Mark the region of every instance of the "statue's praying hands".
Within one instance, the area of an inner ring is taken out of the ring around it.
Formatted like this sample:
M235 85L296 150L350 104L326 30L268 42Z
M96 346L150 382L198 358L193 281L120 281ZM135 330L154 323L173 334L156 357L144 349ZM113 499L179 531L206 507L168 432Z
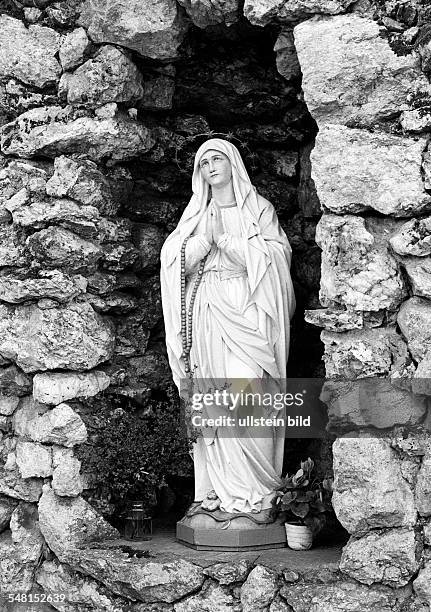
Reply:
M206 212L205 225L204 224L205 230L204 235L211 246L214 242L216 244L225 231L222 219L220 208L212 200L209 204Z

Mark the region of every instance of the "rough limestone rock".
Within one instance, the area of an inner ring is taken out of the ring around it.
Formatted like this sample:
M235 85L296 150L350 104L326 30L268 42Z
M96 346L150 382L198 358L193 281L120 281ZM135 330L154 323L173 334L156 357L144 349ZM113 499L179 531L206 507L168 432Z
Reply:
M11 421L10 417L9 417L2 415L0 417L0 429L1 435L3 438L3 434L7 434L10 432L11 428Z
M305 321L313 325L324 328L329 331L341 332L356 329L362 329L364 326L364 320L363 313L352 310L345 310L338 308L323 308L325 309L305 310Z
M250 573L241 588L241 595L240 595L243 612L256 612L259 610L266 610L276 595L278 584L276 573L261 565L257 565Z
M44 485L43 492L38 504L40 529L49 547L56 555L60 561L67 563L74 556L76 548L99 540L115 539L119 537L118 531L112 527L83 499L79 497L70 498L58 497L48 485Z
M24 10L24 14L25 20L29 23L36 23L40 18L42 14L42 10L35 8L25 7Z
M29 87L14 79L10 79L7 81L0 82L0 124L2 125L16 118L16 117L32 108L53 104L58 104L58 98L56 94L52 93L39 93L32 91Z
M403 303L398 314L397 322L403 335L408 343L408 347L414 359L420 361L431 348L431 305L428 300L417 297L413 297Z
M431 197L424 189L424 183L421 172L422 154L426 146L426 139L416 139L350 128L340 125L327 124L320 129L316 137L316 142L310 156L312 164L311 174L322 206L337 214L354 213L370 210L375 210L383 214L398 217L417 215L429 210L431 206ZM403 165L399 165L399 160L402 155Z
M115 215L118 210L119 204L114 201L111 187L107 179L98 168L97 164L90 160L82 159L76 160L63 156L55 157L54 164L54 175L46 182L46 191L48 195L58 197L67 197L76 200L82 204L97 208L101 214L110 215Z
M38 443L21 440L19 440L16 447L16 462L21 474L23 478L37 477L44 478L52 475L52 452L51 448Z
M409 279L413 295L426 298L431 299L431 257L419 258L412 257L410 258L403 258L402 264Z
M68 400L76 398L80 398L91 397L98 394L109 386L110 382L109 376L102 371L92 371L83 373L74 372L56 373L40 373L35 375L33 379L33 396L36 401L47 404L59 404Z
M417 367L411 380L411 389L413 393L427 395L431 395L431 351L427 351L422 360L419 362Z
M296 26L294 30L295 43L303 76L302 85L305 101L310 112L320 126L326 123L335 123L346 124L350 122L365 126L372 126L378 121L408 109L407 98L419 88L428 93L429 85L420 68L419 58L415 52L404 55L398 55L390 48L384 29L371 19L352 14L327 18L315 17Z
M395 310L406 296L407 292L401 273L399 264L389 251L387 241L392 231L392 220L376 219L365 219L351 215L323 215L316 228L316 242L322 248L320 299L321 305L331 307L340 305L359 311L377 311L385 309Z
M139 252L131 242L117 243L110 243L108 242L103 245L103 258L101 264L104 269L111 271L118 272L134 265L139 257Z
M80 475L81 462L73 455L73 450L54 446L52 452L53 466L52 483L52 487L56 495L64 497L75 497L81 494L83 490L83 484Z
M142 97L137 106L141 109L146 110L157 111L168 110L172 109L175 90L175 70L173 70L171 74L157 74L151 77L145 78L143 85L143 92Z
M423 155L423 159L422 168L424 176L424 184L426 189L429 190L431 189L431 152L428 148ZM429 117L431 118L431 114ZM430 124L431 127L431 121Z
M415 593L419 600L428 604L431 605L431 563L429 560L425 565L420 571L418 577L414 580L413 584L413 588Z
M236 603L231 593L220 585L209 583L197 594L186 598L180 602L174 604L174 612L232 612L235 604Z
M353 430L369 426L383 429L399 425L412 425L420 422L427 410L426 398L418 397L408 391L392 386L390 379L373 377L348 382L340 381L326 381L322 389L320 399L328 405L328 411L329 425L332 432L347 430Z
M291 612L292 609L285 601L280 595L277 595L268 608L269 612Z
M131 220L127 218L119 218L109 219L103 218L97 223L98 229L97 239L102 243L111 242L122 242L129 241L132 236L132 232L133 224Z
M416 503L419 514L426 517L431 516L431 452L428 450L422 461L422 463L417 478L416 487L415 489Z
M184 38L188 25L178 8L175 0L157 0L151 3L143 3L138 0L86 0L83 5L79 23L86 28L89 36L95 43L104 43L108 42L134 50L144 57L160 60L175 59L178 55L178 49Z
M27 160L10 160L0 171L0 204L1 206L24 187L32 194L44 194L46 183L52 172L50 163L44 163Z
M294 43L293 31L285 29L281 31L280 35L278 37L273 50L276 52L276 63L278 72L287 80L299 77L301 75L301 71Z
M24 188L4 204L4 208L10 211L15 225L26 228L37 229L41 229L53 224L62 226L84 237L94 237L97 233L98 229L99 213L98 209L92 206L83 206L72 200L64 198L48 198L46 197L42 200L31 198L29 192Z
M375 586L360 585L356 581L340 580L331 584L305 584L301 583L282 587L280 593L287 602L295 612L393 612L400 610L402 605L410 596L410 592L406 589L400 589L395 593L393 588L381 585Z
M96 581L71 570L67 565L61 564L55 561L44 561L37 571L35 577L36 582L43 587L45 593L50 594L54 600L55 594L62 593L65 595L65 603L62 604L61 610L69 611L93 609L94 610L112 610L117 608L121 610L120 603L116 604L116 598L110 593L108 589ZM65 605L71 606L66 608Z
M229 585L238 582L243 582L247 577L253 566L250 560L242 559L241 560L227 563L217 563L204 569L204 573L217 581L222 585Z
M172 560L162 555L159 559L155 554L151 559L132 557L114 548L109 549L100 547L94 548L87 547L81 550L70 551L71 565L80 572L89 575L107 586L112 592L147 603L158 602L172 603L196 591L202 586L204 579L202 568L186 560L179 558Z
M43 480L39 478L22 478L16 462L16 452L17 438L13 437L5 437L0 442L0 494L16 499L33 502L38 500L42 492L42 488Z
M77 370L89 370L112 356L114 349L114 335L112 323L97 313L87 304L72 303L68 306L41 309L34 303L17 307L0 305L0 353L13 360L26 372L59 368Z
M17 499L32 502L37 502L42 493L43 480L39 478L22 478L19 470L15 463L14 466L7 469L0 467L0 494L8 496Z
M143 356L135 357L128 360L129 369L127 378L129 386L138 389L166 389L171 383L171 373L168 362L165 356L159 352L152 350L147 350ZM234 565L231 570L226 569L226 571L233 571Z
M35 568L35 564L31 563L23 564L16 548L12 540L11 532L8 530L0 534L0 594L13 593L27 593L31 590Z
M160 258L160 252L165 239L166 235L161 229L156 226L148 224L134 223L133 228L133 244L138 250L139 256L134 268L137 271L141 272L153 268L159 264Z
M23 563L37 563L41 555L44 543L43 537L40 531L38 523L38 514L36 505L28 502L20 502L14 511L11 517L10 525L12 540L15 545L15 552Z
M351 538L343 550L339 568L351 577L365 584L382 583L397 588L408 583L412 576L417 572L419 565L416 555L416 548L415 533L413 529L392 529L385 532L376 531L368 534L361 538Z
M430 545L431 543L431 521L428 521L424 526L424 540L425 544Z
M189 16L195 25L201 28L222 23L229 26L238 21L240 15L239 0L178 0L179 4L185 8Z
M95 273L90 275L87 277L88 283L88 289L94 294L98 295L103 296L113 291L116 285L116 276L113 274L109 274L105 272L100 271L96 271Z
M32 385L32 379L24 374L24 372L15 365L0 368L0 393L9 396L22 396L31 393Z
M87 438L87 431L84 423L79 415L67 404L63 403L48 411L46 406L36 403L31 395L21 399L19 407L13 415L13 426L16 434L32 441L44 443L50 443L67 447L72 447L78 444L85 442Z
M95 106L101 106L110 102L132 102L142 98L143 90L141 83L142 78L136 66L125 53L110 45L106 45L101 48L94 58L87 61L76 69L72 74L64 73L61 78L59 86L59 95L66 97L68 104Z
M64 71L68 71L72 70L84 62L85 54L90 44L90 42L84 28L80 27L66 35L61 45L59 52L59 56L60 62Z
M14 510L18 506L18 501L9 497L4 496L0 494L0 532L3 532L9 525L10 519Z
M29 110L21 115L14 121L1 127L1 151L6 154L27 157L39 155L50 157L70 153L84 153L96 161L105 158L118 161L135 157L150 150L156 142L149 129L121 113L116 114L116 108L106 109L106 115L87 116L82 111L74 111L73 107L46 106Z
M67 272L83 273L95 271L98 263L103 254L102 248L97 243L80 237L74 233L64 228L52 226L30 235L27 241L30 253L47 268L61 268Z
M244 6L244 15L253 25L264 26L273 21L282 22L282 23L305 19L314 14L319 13L334 15L345 11L352 2L352 0L252 0L246 0Z
M85 293L87 285L87 279L80 275L69 275L64 273L60 270L40 270L37 278L26 278L25 272L18 278L15 273L11 273L0 276L0 301L17 304L28 300L46 298L52 299L62 302L66 302L83 293Z
M27 84L41 88L53 84L60 78L61 68L55 56L59 49L62 36L50 28L38 25L31 25L27 29L22 22L10 16L3 14L0 17L0 77L13 77Z
M125 317L118 323L116 330L116 344L115 351L117 355L128 357L136 355L142 355L145 353L152 325L149 323L145 304L142 304L136 311Z
M20 400L19 397L10 396L6 396L0 395L0 415L8 416L12 415L18 406Z
M323 331L321 335L321 339L325 346L324 360L326 367L326 374L328 378L342 377L349 380L381 375L387 375L394 366L404 364L407 359L407 346L393 328L377 328L375 329L354 330L342 333Z
M291 179L296 177L298 162L298 154L296 151L288 152L283 152L271 150L262 150L260 153L260 158L263 164L270 168L272 173L284 179Z
M401 453L405 460L407 461L411 458L422 458L428 452L431 447L431 439L429 431L425 428L422 427L415 430L406 430L403 428L398 428L392 432L391 445L396 450Z
M7 266L12 266L23 267L28 265L28 256L25 251L25 237L21 228L14 227L13 225L0 225L0 267Z
M409 132L416 133L420 133L428 130L431 126L431 116L429 113L425 113L423 109L414 109L412 110L405 110L401 112L400 119L400 124L404 131ZM429 181L429 168L425 172L427 181ZM425 155L424 158L425 161Z
M384 439L370 438L339 438L333 444L334 466L334 489L332 501L335 512L339 521L351 534L361 535L372 529L395 527L411 527L415 525L417 515L412 491L401 473L401 462L397 454Z
M90 293L86 295L86 298L96 312L117 315L121 315L126 314L134 310L138 307L138 299L123 292L114 292L111 294L104 297L94 295Z
M424 257L431 254L431 217L420 219L413 219L402 225L399 229L390 239L390 245L395 252L401 255L420 257Z

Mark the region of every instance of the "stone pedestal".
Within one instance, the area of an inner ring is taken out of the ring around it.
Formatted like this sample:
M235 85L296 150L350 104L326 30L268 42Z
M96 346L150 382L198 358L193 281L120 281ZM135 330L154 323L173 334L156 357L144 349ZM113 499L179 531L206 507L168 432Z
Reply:
M285 529L281 518L275 519L268 510L256 514L242 513L230 513L219 510L211 512L202 510L199 503L194 503L181 521L177 522L176 535L178 541L187 546L199 550L238 551L277 548L287 547Z

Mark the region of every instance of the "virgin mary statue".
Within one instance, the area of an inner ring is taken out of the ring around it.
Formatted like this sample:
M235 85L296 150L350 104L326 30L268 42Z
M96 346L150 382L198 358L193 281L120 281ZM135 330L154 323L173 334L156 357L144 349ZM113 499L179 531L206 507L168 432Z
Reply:
M280 381L282 391L289 349L290 323L295 307L295 300L290 273L291 248L271 203L258 194L251 182L238 149L228 141L216 138L205 142L196 153L192 183L193 194L175 230L164 243L161 254L161 284L168 356L175 384L180 388L181 382L192 376L200 381L241 380L251 381L267 379ZM259 514L270 508L275 489L280 483L283 455L284 429L274 427L270 434L243 433L237 436L227 433L227 426L211 427L211 435L199 436L194 444L195 491L195 505L207 512Z

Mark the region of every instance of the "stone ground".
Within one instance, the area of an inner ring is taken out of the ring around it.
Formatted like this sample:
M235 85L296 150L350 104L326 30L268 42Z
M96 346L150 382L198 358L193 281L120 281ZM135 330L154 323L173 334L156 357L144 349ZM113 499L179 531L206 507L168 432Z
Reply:
M341 544L333 545L317 546L308 551L295 551L289 548L270 549L259 551L228 552L208 551L198 551L185 546L176 540L174 529L156 529L151 540L147 541L133 541L124 539L112 541L106 541L102 544L106 547L124 545L137 550L146 550L156 553L163 553L177 556L202 567L206 567L215 563L226 563L238 561L244 559L249 560L255 564L260 564L279 572L285 569L292 569L298 573L309 572L315 568L319 570L326 569L337 570L340 562L342 548Z

